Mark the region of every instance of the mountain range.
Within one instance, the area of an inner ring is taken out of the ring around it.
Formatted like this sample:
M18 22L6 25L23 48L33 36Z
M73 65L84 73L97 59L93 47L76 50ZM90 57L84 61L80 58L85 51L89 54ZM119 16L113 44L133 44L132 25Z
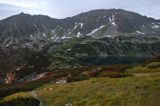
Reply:
M47 16L41 15L31 15L22 13L10 17L0 21L0 41L1 47L7 47L9 46L22 44L24 46L30 46L30 44L41 42L43 41L47 43L48 42L60 42L64 39L67 39L75 37L91 37L94 39L105 38L103 37L119 39L124 36L125 40L127 38L132 39L134 39L130 41L136 42L140 41L138 42L142 43L141 39L146 40L149 39L149 42L156 41L154 40L159 40L160 26L160 21L152 18L149 18L133 12L127 11L120 9L111 9L107 10L95 10L84 13L82 13L73 17L69 17L64 19L54 19ZM151 37L152 39L149 38Z
M82 13L72 17L68 17L64 19L58 19L52 18L48 16L42 15L31 15L23 13L9 17L0 21L0 65L6 64L6 68L1 68L1 65L0 66L0 69L5 70L5 69L10 70L9 67L15 67L14 64L18 67L22 67L23 65L27 63L26 57L32 60L29 60L32 64L25 66L26 70L31 66L35 66L39 61L41 56L43 61L45 57L45 60L49 63L46 57L47 55L52 64L46 65L40 69L36 67L36 70L44 70L49 65L49 68L52 69L56 67L60 67L77 66L92 64L97 65L102 65L108 63L116 64L118 60L118 63L130 63L129 59L136 62L137 58L151 57L160 54L160 21L149 17L143 16L137 13L120 9L110 9L106 10L102 9L100 10L93 10L88 12ZM41 54L37 56L35 52L40 52ZM35 63L31 62L34 60ZM32 56L34 59L31 59Z

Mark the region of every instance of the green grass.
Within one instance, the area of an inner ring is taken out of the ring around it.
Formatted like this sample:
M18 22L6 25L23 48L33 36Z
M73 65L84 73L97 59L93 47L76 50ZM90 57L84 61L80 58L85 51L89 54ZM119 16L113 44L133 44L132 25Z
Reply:
M128 73L151 73L160 72L160 67L154 68L153 69L151 68L140 66L136 66L132 68L127 70Z
M61 85L52 85L48 84L42 87L37 90L37 93L46 106L61 106L65 104L66 103L72 103L76 106L159 106L160 104L160 78L157 74L153 76L132 77L120 78L93 78L89 80ZM49 90L51 88L54 90Z

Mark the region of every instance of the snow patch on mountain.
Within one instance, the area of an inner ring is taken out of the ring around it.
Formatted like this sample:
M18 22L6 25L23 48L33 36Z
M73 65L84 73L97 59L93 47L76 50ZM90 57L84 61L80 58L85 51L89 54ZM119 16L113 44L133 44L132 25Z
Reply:
M52 31L51 29L51 33L54 33L55 32L54 28Z
M85 23L77 23L79 24L75 23L74 29L75 29L80 25L81 30L82 29L84 24Z
M68 49L67 50L67 51L71 51L71 48L70 48Z
M104 37L113 38L114 38L118 35L107 35Z
M115 20L115 16L113 14L110 18L109 16L109 21L110 23L114 21Z
M68 39L72 37L69 37L63 36L62 39Z
M6 45L6 47L9 47L9 45Z
M30 35L30 38L33 38L33 35Z
M113 35L108 35L105 37L111 37Z
M110 23L115 26L117 26L115 22Z
M104 25L103 25L98 28L95 29L90 33L86 35L92 35L93 34L104 27L106 26Z
M80 37L81 33L79 31L77 34L77 37Z
M155 25L152 26L152 28L157 28L155 29L160 28L160 26L155 24Z
M144 33L139 31L135 31L139 34L146 34Z
M81 27L82 30L84 23L79 23L79 24Z
M58 35L53 35L55 36L51 37L52 40L56 38L55 37Z
M152 28L156 29L160 28L160 24L158 23L152 22L151 25Z
M74 29L76 29L78 25L76 24L74 27Z
M60 37L56 37L54 40L54 42L57 42L59 38Z
M43 36L46 38L46 34L44 32Z

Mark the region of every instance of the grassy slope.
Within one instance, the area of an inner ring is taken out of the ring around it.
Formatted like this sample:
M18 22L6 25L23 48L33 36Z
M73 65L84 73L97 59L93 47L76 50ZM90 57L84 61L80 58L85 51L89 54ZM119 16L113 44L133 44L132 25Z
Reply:
M66 103L72 103L76 106L160 106L160 75L160 70L159 65L151 63L146 66L142 67L143 66L136 66L130 69L128 69L128 72L134 75L139 74L137 76L121 78L92 78L88 80L84 81L70 83L62 85L52 84L47 84L37 89L36 90L38 96L46 106L61 106L65 104ZM7 101L14 98L19 97L27 97L31 95L27 92L22 92L0 99L3 101ZM52 88L52 90L49 89Z
M115 78L96 78L80 82L77 82L64 85L46 85L38 89L37 93L46 106L61 106L65 104L66 103L72 103L76 106L106 106L110 105L113 106L156 106L160 105L160 79L159 75L156 75L152 76L132 77L113 79ZM48 89L53 88L53 91Z
M116 78L93 78L89 80L84 81L65 84L66 85L47 84L42 87L41 87L36 90L39 97L46 106L61 106L65 104L66 103L72 103L76 106L159 106L160 104L160 75L156 74L158 75L152 75L137 77ZM21 92L23 93L18 93L4 98L3 100L7 101L14 98L19 97L27 97L31 94L27 93L25 93ZM52 90L49 89L52 88Z

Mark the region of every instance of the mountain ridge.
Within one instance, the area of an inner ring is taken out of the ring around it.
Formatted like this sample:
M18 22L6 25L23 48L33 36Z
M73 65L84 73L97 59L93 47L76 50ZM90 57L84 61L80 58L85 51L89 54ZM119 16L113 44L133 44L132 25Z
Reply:
M131 40L131 41L140 43L142 38L145 44L146 43L152 41L150 42L155 42L159 41L160 37L160 21L155 19L140 15L140 14L134 12L128 11L121 9L101 9L97 10L93 10L70 17L63 19L55 19L48 16L42 15L32 15L21 13L17 15L12 16L6 19L0 21L0 43L2 48L10 47L11 45L11 48L13 44L15 46L34 48L33 45L38 45L39 49L41 49L47 44L53 42L62 42L75 37L77 38L82 37L91 37L94 39L99 39L103 38L116 39L120 41L121 42L124 41L130 42L129 40L125 40L123 39L132 39ZM121 37L123 40L122 41L121 41Z

